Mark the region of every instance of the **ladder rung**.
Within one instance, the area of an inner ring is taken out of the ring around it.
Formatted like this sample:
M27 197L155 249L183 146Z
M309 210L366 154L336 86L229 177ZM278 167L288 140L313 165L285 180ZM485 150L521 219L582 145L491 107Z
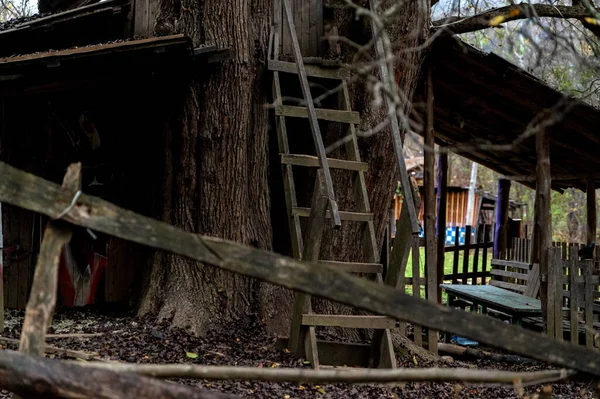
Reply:
M334 267L342 271L352 273L370 273L374 274L383 272L383 265L376 263L358 263L350 262L328 261L319 261L318 263Z
M318 157L309 155L299 154L281 154L281 160L282 164L287 164L297 166L320 167ZM366 172L368 169L368 163L337 159L331 158L327 158L328 164L330 168Z
M333 79L337 80L350 79L350 71L344 68L325 68L321 66L306 64L304 66L308 77L311 77ZM296 63L276 60L268 60L268 70L297 74L298 72Z
M345 221L364 222L369 222L373 220L373 214L371 213L350 212L344 211L339 211L340 218ZM292 212L293 216L306 217L310 217L310 208L304 207L293 207ZM327 210L326 218L331 218L330 210Z
M398 326L398 322L395 320L385 316L340 315L310 314L302 314L302 324L309 326L326 326L333 327L356 328L390 329L394 329Z
M355 111L339 110L331 109L315 108L317 119L334 122L354 124L360 124L360 114ZM281 105L276 107L275 111L277 116L281 116L301 118L308 118L308 111L306 107L285 105Z

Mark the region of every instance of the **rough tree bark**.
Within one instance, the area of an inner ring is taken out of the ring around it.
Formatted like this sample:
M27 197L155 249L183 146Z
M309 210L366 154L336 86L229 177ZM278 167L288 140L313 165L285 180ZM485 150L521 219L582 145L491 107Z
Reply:
M160 190L162 197L161 219L187 230L229 239L263 248L270 248L272 237L269 212L267 131L268 127L267 91L265 62L270 21L270 0L253 0L249 3L241 0L161 0L156 29L159 35L168 26L191 37L195 45L210 43L232 50L233 58L217 66L209 73L198 74L187 88L173 98L164 122L164 172ZM139 307L139 314L157 314L160 319L171 319L174 326L189 327L198 334L234 321L243 320L252 312L283 308L281 289L259 284L249 279L158 251L153 257ZM279 330L290 328L286 323Z
M269 110L265 108L270 90L270 77L264 67L270 21L270 0L252 0L249 4L241 0L161 0L156 29L157 34L177 32L186 33L198 44L205 42L232 49L233 59L217 67L210 74L198 77L181 95L169 102L171 108L164 123L164 171L160 189L162 208L159 216L165 221L188 230L218 236L263 248L270 248L273 235L270 218L267 135ZM292 294L285 289L256 282L167 254L157 252L152 258L139 308L139 314L155 314L160 318L172 319L173 326L190 326L192 331L198 333L246 318L251 312L259 312L270 331L285 334L289 332ZM375 215L377 241L381 245L397 175L394 155L389 132L360 141L362 159L370 163L367 183L372 209ZM392 36L401 52L420 44L428 36L429 6L409 1L397 15L397 20L391 28ZM321 259L358 260L364 256L355 249L360 235L357 228L349 228L337 237L326 236ZM423 56L421 52L407 51L398 65L398 80L402 91L410 98L416 86ZM364 89L364 82L353 86L354 110L361 111L365 129L380 122L383 115L380 110L370 110L371 97ZM372 34L369 21L356 22L349 11L337 11L341 34L364 42ZM351 193L343 177L336 177L337 198L350 199ZM315 299L315 311L332 311L332 305ZM305 191L309 197L313 181L306 181ZM331 131L326 140L334 140L337 133ZM343 309L337 313L351 313L353 309ZM402 105L406 112L412 107L407 103ZM351 209L352 203L340 201ZM351 55L351 49L345 49L346 54ZM360 31L352 31L358 24Z

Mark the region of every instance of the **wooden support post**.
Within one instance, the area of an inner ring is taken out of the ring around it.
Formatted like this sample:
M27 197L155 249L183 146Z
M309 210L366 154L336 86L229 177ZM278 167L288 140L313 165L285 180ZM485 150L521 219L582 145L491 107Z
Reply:
M561 255L561 250L558 248L550 248L548 258L549 268L553 273L548 280L548 325L553 324L554 328L554 337L559 340L563 341L563 328L562 323L563 317L562 313L563 293L563 258Z
M549 336L554 336L554 325L548 323L548 313L553 310L553 306L549 306L548 301L548 291L549 283L548 279L550 274L555 275L554 270L549 270L548 254L548 250L552 245L551 202L550 148L548 133L544 130L539 130L536 135L536 145L537 163L536 172L537 176L535 209L534 222L534 253L532 257L534 263L540 262L540 296L542 311L543 323Z
M494 242L494 252L493 257L496 259L504 259L506 255L507 245L508 221L509 205L509 201L511 182L510 180L503 179L499 179L498 184L498 194L496 204L496 222Z
M413 296L420 299L421 284L420 259L420 251L419 244L420 238L417 236L413 236L412 241L412 279ZM422 347L423 346L422 329L420 325L413 323L414 339L415 344Z
M3 220L2 205L0 202L0 331L4 331L4 294L3 273L4 269L3 248L4 248L3 241Z
M427 72L427 120L424 141L424 184L425 188L424 217L424 228L426 247L425 256L427 287L427 300L438 303L438 281L437 274L435 224L435 201L434 178L435 160L434 145L433 106L434 102L433 93L432 71L430 66ZM438 332L430 328L428 336L429 349L432 353L437 354Z
M438 303L441 303L442 298L441 297L442 292L440 286L443 282L445 271L445 251L444 253L446 237L447 211L447 196L448 174L448 152L443 152L439 154L438 169L438 178L437 201L437 255L438 290L437 297Z
M60 255L63 248L71 239L71 231L60 220L51 220L46 228L35 271L30 295L25 314L19 348L21 352L39 356L43 356L45 347L45 337L46 331L50 325L55 307L58 282L58 268ZM81 163L69 165L63 183L63 188L75 196L81 188ZM66 204L65 208L72 206L74 204Z
M586 194L587 216L586 243L596 242L597 226L597 218L596 195L596 178L587 178L586 185Z
M578 313L578 305L580 301L579 296L579 291L577 281L579 274L578 251L573 247L571 250L569 260L569 286L570 296L569 300L570 320L570 325L571 333L570 340L572 344L577 345L579 344Z
M302 260L315 263L319 260L320 247L322 239L328 203L329 203L323 179L323 173L320 168L317 173L311 208L311 212L306 230L304 244L304 250ZM314 327L302 326L302 315L311 312L311 296L304 293L296 293L289 343L290 349L296 356L302 358L306 356L312 363L314 368L319 369L316 341L314 338Z
M393 243L388 270L385 280L385 284L404 290L404 285L408 256L411 250L412 238L412 233L408 206L405 196L402 206L399 218L396 225L396 234L394 238ZM417 184L415 180L411 178L411 186L413 202L416 209L420 208L421 199L419 193Z

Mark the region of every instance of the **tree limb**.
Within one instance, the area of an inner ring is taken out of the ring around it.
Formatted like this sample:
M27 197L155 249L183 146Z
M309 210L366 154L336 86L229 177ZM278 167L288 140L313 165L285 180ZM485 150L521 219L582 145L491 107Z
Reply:
M192 365L176 364L138 364L81 362L81 366L86 367L110 370L118 373L129 372L160 378L174 378L220 380L232 380L282 382L326 383L394 383L424 381L439 381L452 382L513 384L518 380L524 383L548 382L562 380L573 374L564 369L550 371L528 372L510 372L494 370L477 370L462 368L396 369L350 369L324 370L281 368L270 368Z
M594 14L600 12L598 8L592 10L581 4L574 6L567 6L539 4L519 3L521 4L507 6L489 10L473 16L467 17L462 17L454 16L431 22L433 32L443 29L452 34L459 34L481 30L497 26L510 21L519 20L530 18L547 17L580 20L593 33L599 38L600 32L599 27L585 21L584 18L595 18Z

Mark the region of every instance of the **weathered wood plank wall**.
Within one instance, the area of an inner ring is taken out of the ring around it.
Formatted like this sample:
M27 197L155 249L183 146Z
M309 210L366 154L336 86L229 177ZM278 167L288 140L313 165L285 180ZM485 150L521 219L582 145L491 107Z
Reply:
M320 55L320 50L323 33L323 0L291 0L292 12L297 35L303 57L316 57ZM281 37L279 54L286 56L292 55L292 43L286 18L283 9L283 2L280 0L273 0L273 18L275 31Z

